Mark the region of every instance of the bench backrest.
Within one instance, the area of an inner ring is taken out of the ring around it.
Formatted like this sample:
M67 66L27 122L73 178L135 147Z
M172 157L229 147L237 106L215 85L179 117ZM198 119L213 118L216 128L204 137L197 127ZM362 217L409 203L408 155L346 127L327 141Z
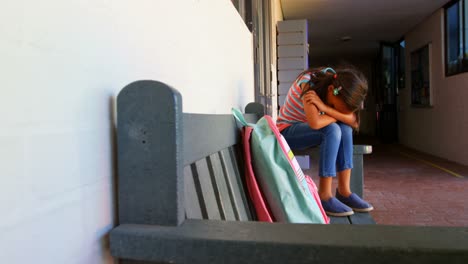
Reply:
M238 140L239 132L231 115L220 115L216 116L204 115L184 114L184 131L190 131L190 134L185 133L184 138L185 153L184 172L185 206L186 217L191 219L239 220L244 221L252 219L245 193L242 179L244 174L241 147Z
M175 90L162 83L154 81L139 81L128 85L118 94L117 105L118 121L117 125L118 153L118 210L120 223L164 225L179 225L185 218L196 219L212 219L245 221L254 219L243 185L244 171L241 144L240 131L232 115L187 114L182 112L182 100L180 94ZM261 114L246 114L247 122L256 122ZM254 105L252 111L259 111L258 105Z

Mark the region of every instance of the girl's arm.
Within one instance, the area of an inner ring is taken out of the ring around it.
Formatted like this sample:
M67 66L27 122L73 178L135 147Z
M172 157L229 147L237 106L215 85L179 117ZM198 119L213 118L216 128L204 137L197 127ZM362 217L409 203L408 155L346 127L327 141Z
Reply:
M327 105L323 112L324 112L328 115L332 116L332 117L336 118L336 120L340 121L354 128L360 127L357 121L356 115L354 112L348 113L344 113L340 112L332 107L328 106Z
M351 112L352 113L343 113L335 109L334 108L323 103L319 96L313 91L311 91L305 94L303 98L304 108L306 108L306 105L310 105L313 104L318 111L326 112L324 113L326 114L321 116L329 116L335 119L335 121L340 121L356 129L359 125L355 113ZM307 117L307 112L306 115Z
M329 115L325 114L320 114L318 109L315 104L306 101L305 97L304 96L303 102L305 115L306 115L307 122L312 129L316 129L317 130L336 122L337 120Z

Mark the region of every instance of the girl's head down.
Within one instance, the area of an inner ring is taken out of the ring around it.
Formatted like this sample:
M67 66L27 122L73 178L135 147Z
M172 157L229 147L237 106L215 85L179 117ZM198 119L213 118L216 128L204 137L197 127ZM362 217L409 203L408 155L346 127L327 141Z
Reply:
M323 102L333 107L341 112L356 112L360 109L367 94L368 88L367 80L361 72L351 67L331 69L333 68L320 68L310 69L303 72L300 76L307 73L311 75L311 79L309 83L306 84L301 95L302 96L310 90L314 90L319 96Z

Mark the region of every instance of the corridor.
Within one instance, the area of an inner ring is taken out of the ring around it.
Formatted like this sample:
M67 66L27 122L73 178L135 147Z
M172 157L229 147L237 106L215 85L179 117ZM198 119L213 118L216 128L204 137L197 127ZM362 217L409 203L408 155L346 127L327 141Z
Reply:
M411 150L399 145L389 144L381 144L374 138L355 139L355 144L367 144L373 146L373 153L364 157L364 197L376 208L371 213L377 224L388 225L442 226L468 226L468 167L457 164ZM318 183L316 160L318 156L313 158L312 168L304 172L309 175L313 175L314 182ZM334 189L338 183L334 179Z
M468 226L468 167L456 164L431 156L413 151L397 145L387 145L373 142L373 154L365 156L364 162L365 174L365 186L364 195L373 205L375 209L372 214L378 224L393 225L440 226Z

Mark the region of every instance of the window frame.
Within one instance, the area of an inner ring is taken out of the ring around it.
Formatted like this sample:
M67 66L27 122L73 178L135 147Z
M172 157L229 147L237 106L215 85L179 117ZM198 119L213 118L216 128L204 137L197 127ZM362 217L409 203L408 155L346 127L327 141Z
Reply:
M465 26L466 20L465 6L468 2L467 0L452 0L444 6L444 41L445 49L445 76L448 77L456 75L463 73L468 72L468 58L466 50L467 48L467 35ZM448 44L449 38L449 34L448 30L449 22L448 9L454 6L456 4L460 4L461 12L461 18L458 19L458 23L461 27L459 39L458 47L459 49L461 44L462 48L462 56L461 60L456 64L458 68L454 71L449 71L449 50L450 48Z
M242 19L245 23L249 30L250 31L252 32L252 22L253 24L252 17L252 0L231 0L231 2L237 10Z
M397 91L398 91L405 88L406 86L406 63L408 59L406 57L406 52L407 50L406 45L406 41L405 37L403 37L398 40L395 45L398 49L399 50L396 50L397 55L396 64L396 83ZM401 46L401 43L404 43L404 46Z

